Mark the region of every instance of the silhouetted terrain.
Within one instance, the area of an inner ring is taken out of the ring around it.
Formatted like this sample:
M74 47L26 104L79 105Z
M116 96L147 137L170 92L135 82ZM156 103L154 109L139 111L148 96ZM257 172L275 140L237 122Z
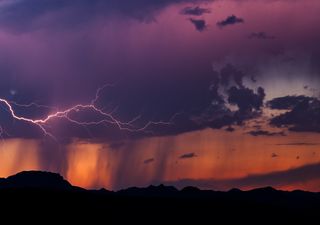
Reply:
M150 186L146 188L131 188L115 192L108 191L104 189L93 191L89 191L71 185L58 174L43 172L31 171L17 174L6 179L0 179L1 218L3 220L30 222L52 223L63 224L67 221L78 222L86 222L90 224L191 224L228 224L233 223L256 224L275 224L292 222L304 224L313 222L317 223L320 215L320 193L314 193L299 191L288 192L276 190L270 187L246 191L234 189L227 192L203 191L193 187L187 187L179 191L174 187L162 186Z

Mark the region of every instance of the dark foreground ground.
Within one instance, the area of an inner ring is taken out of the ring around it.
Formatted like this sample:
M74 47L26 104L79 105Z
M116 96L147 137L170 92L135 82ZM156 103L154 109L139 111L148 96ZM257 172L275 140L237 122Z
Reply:
M48 224L64 224L68 223L75 224L81 222L81 224L200 224L276 224L282 223L287 224L291 223L298 224L319 224L320 218L320 193L312 193L299 191L289 192L278 191L271 188L263 188L245 192L238 190L232 190L228 192L201 191L191 186L179 191L173 187L159 186L151 186L147 188L131 188L117 192L111 192L106 190L90 191L72 186L59 175L45 172L23 172L6 179L0 179L0 219L7 222L2 224L10 224L19 220L21 224L37 223Z

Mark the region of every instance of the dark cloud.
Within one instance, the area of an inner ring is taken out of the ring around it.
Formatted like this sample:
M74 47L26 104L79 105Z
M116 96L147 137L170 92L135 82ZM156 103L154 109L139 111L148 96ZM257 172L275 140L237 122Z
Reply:
M270 35L265 32L253 32L247 37L250 39L257 39L266 40L275 39L275 36Z
M211 126L210 122L228 113L228 109L225 107L223 98L218 92L219 84L215 73L207 63L196 66L194 63L182 69L171 71L160 69L158 74L168 73L173 75L169 82L161 76L155 76L153 79L146 81L144 77L132 77L118 83L115 86L109 87L100 92L99 98L96 102L96 107L102 109L106 112L114 112L113 116L117 119L125 122L139 116L134 122L130 128L136 129L143 128L149 121L164 122L163 124L151 124L145 129L135 132L129 132L124 130L120 130L116 124L105 123L82 126L73 123L66 119L62 118L50 120L46 125L48 130L59 139L64 138L68 139L77 137L78 138L102 139L106 141L111 140L115 143L121 143L121 139L125 139L129 137L141 137L153 135L172 135L194 130L204 129ZM4 121L0 124L15 137L18 131L21 134L26 133L26 136L31 136L35 132L30 132L22 126L31 127L36 131L38 137L42 132L39 127L30 123L24 123L14 120L7 111L8 109L5 105L1 103L0 111L5 115L0 117ZM33 95L28 86L22 86L19 89L22 94L25 90L24 98L20 98L20 95L10 96L4 92L9 86L5 77L1 85L4 85L2 97L22 103L30 103L38 96L42 98L41 104L46 104L50 105L50 96L46 100L46 95L38 95L43 92L48 93L41 88L38 89L39 92ZM57 109L46 108L40 109L36 106L29 108L18 106L14 108L18 115L28 118L45 118L48 114L56 111ZM98 121L103 119L99 113L88 110L73 110L68 114L69 118L78 121ZM66 101L67 92L59 102L66 104L58 109L64 110L75 104ZM91 97L86 100L76 99L75 103L88 104L94 97L96 93L92 92ZM87 91L84 87L82 92L76 91L80 96L83 92L87 95ZM178 73L186 74L182 77L173 76ZM66 91L71 90L70 87L65 89L61 87L60 91ZM20 124L19 130L14 131L18 124Z
M227 64L221 69L220 74L220 82L222 86L227 87L228 87L233 84L237 85L240 88L244 88L243 81L244 76L245 78L245 73L241 70L238 69L234 66L230 64Z
M232 104L237 105L240 113L250 113L254 110L260 110L263 105L263 101L265 97L265 93L263 88L261 87L258 88L256 94L252 89L246 88L240 88L233 86L228 91L229 96L228 99L229 103Z
M163 115L166 115L167 120L176 112L181 112L172 119L172 125L159 127L155 126L151 127L154 135L162 135L175 134L208 128L218 129L235 124L240 125L243 121L259 115L265 95L263 88L259 87L256 92L253 90L245 87L242 80L246 74L232 65L228 64L219 71L214 71L208 72L208 76L200 84L198 79L189 82L186 86L187 77L171 87L181 87L178 89L171 89L166 86L162 88L160 83L156 84L159 89L150 89L144 96L154 96L153 91L166 89L166 93L161 92L161 99L148 102L148 106L155 104L152 111L148 112L144 115L147 118L154 114L155 118L163 119ZM134 106L127 102L129 108L125 111L132 111L141 99L146 99L140 97L134 100ZM238 110L232 112L226 105L227 100L231 104L238 105ZM184 93L179 94L183 87L188 87ZM228 97L223 96L220 89L225 90L224 94ZM136 93L132 92L131 101ZM228 89L231 84L237 85ZM126 91L130 90L129 86ZM157 112L157 116L153 113ZM110 92L107 94L110 96ZM168 97L165 96L167 93Z
M314 100L312 99L314 98L301 95L299 96L288 96L276 98L271 100L267 102L267 106L271 108L272 109L277 109L281 110L292 109L301 104L304 102L308 102Z
M63 137L106 138L106 139L140 137L151 135L173 135L208 128L220 129L233 124L240 124L243 120L252 118L259 110L263 93L261 88L259 93L243 84L243 77L251 78L252 74L229 64L218 71L212 71L212 59L217 58L209 47L207 52L186 48L181 49L170 46L161 35L155 42L150 41L149 47L131 47L143 45L139 38L120 40L127 24L122 27L117 23L105 33L101 33L109 21L102 18L102 25L98 22L95 28L74 30L48 35L44 32L21 35L12 41L8 41L11 54L5 54L5 46L3 46L5 56L12 57L11 61L5 59L1 60L1 73L0 96L12 100L22 103L36 102L65 109L77 103L89 103L98 87L106 82L116 82L121 79L117 85L103 93L97 104L108 113L115 110L113 115L120 120L127 122L139 115L141 116L133 125L138 128L142 127L150 121L171 122L164 125L150 125L146 132L131 133L119 130L116 125L105 124L83 127L75 125L64 119L52 121L47 126L54 134L61 132ZM180 0L162 0L150 1L142 0L117 2L119 1L85 0L74 1L68 0L20 0L1 7L0 24L21 29L43 26L51 28L51 19L56 24L62 24L74 21L88 21L94 16L104 16L114 12L124 14L133 18L139 17L139 13L154 12L172 3L191 2ZM42 118L54 110L29 110L16 108L20 115L35 118ZM87 118L97 120L99 116L89 112L72 112L71 117L83 121ZM228 97L231 104L236 105L239 109L234 111L228 108ZM112 36L118 37L116 29L121 30L121 37L114 39L108 39ZM243 100L248 96L248 102ZM181 43L172 43L177 46ZM159 43L160 48L154 43ZM23 65L28 65L26 70ZM15 131L11 130L14 137Z
M206 108L198 114L192 114L191 118L194 125L196 125L197 129L202 129L208 127L215 129L218 129L235 124L240 125L244 122L242 121L258 116L261 112L260 110L263 105L263 101L265 96L264 89L260 87L255 91L244 86L243 82L243 78L248 75L231 64L227 64L219 71L214 71L214 78L211 83L210 90L214 97L208 107ZM225 105L227 100L231 104L238 105L238 110L232 111ZM220 89L225 91L224 95L228 97L223 97L219 90Z
M190 21L195 27L197 31L202 32L206 30L207 29L207 25L205 20L201 19L195 19L191 18L189 19Z
M275 108L291 108L290 111L280 115L273 118L270 123L278 127L289 126L289 129L293 131L297 131L301 132L305 131L314 132L320 132L320 102L318 99L301 96L296 97L287 97L281 98L281 104L279 105L279 101L274 101L277 103ZM270 105L274 107L274 103L272 100L273 104Z
M154 162L156 160L154 158L150 158L145 160L144 159L144 164L149 164Z
M53 119L46 124L46 129L59 140L71 140L75 137L97 141L111 141L111 148L122 148L122 140L141 137L174 135L207 128L219 129L236 124L240 125L244 121L258 115L264 96L263 89L259 88L257 92L245 87L242 81L246 74L230 64L217 71L212 70L209 62L193 62L177 69L165 70L163 65L159 68L152 68L151 74L156 72L157 76L147 80L143 77L132 76L101 91L98 99L95 103L97 107L107 112L113 112L113 117L126 123L137 117L129 127L139 131L133 132L119 129L116 123L93 123L104 118L100 114L91 110L73 110L68 113L69 118L81 122L92 121L92 125L80 126L65 118ZM26 133L25 137L43 137L43 133L39 127L30 123L22 123L12 119L4 104L0 104L6 117L1 117L5 120L1 125L14 137L19 137ZM41 99L40 103L51 105L50 97L30 92L29 87L21 84L20 92L26 94L10 96L4 92L2 96L20 103L30 103L39 96ZM15 106L14 108L18 115L33 119L45 118L49 113L56 112L56 108L39 108L35 106L28 108ZM90 102L95 95L95 89L89 94L84 86L79 93L79 88L59 88L64 94L58 103L65 103L59 110L64 110L75 104L67 101L69 90L81 94L92 97L82 100L75 97L77 103L85 104ZM232 112L226 105L227 101L238 106L238 110ZM165 73L168 77L171 73L170 82L159 75ZM6 90L8 85L5 78L1 92ZM47 92L41 89L48 87L42 84L38 93ZM144 128L150 121L156 121ZM28 131L29 127L33 128L32 132ZM174 76L181 73L185 76ZM85 84L89 86L90 79ZM94 82L101 82L97 78ZM17 129L17 124L21 125Z
M275 153L272 153L271 156L273 158L279 157L279 155Z
M221 28L231 25L234 25L238 23L244 23L244 19L236 17L235 15L232 15L228 17L224 20L217 22L217 26L219 26Z
M207 8L202 8L198 6L194 7L185 7L182 11L181 9L181 14L185 15L200 16L207 13L211 13L211 10Z
M213 71L205 67L200 71L194 71L195 74L202 74L194 80L194 76L185 76L181 79L176 80L172 78L169 86L166 80L163 83L157 79L154 80L157 85L153 85L149 82L145 87L143 80L139 84L139 89L135 88L130 81L123 85L110 89L107 94L107 98L103 98L103 102L109 102L115 99L122 104L118 111L120 118L125 118L129 111L133 115L142 114L142 119L135 122L141 125L149 120L158 121L170 121L173 123L164 126L152 125L148 128L152 131L149 135L173 135L185 132L204 129L209 127L215 129L219 129L234 124L241 124L245 119L250 119L258 114L264 98L264 92L262 88L258 88L257 92L245 87L242 80L246 74L232 65L228 64L219 71ZM221 91L226 89L225 95L228 96L231 104L236 104L239 109L233 112L226 106L227 97L223 96ZM190 74L193 70L187 67L184 74ZM232 84L238 85L230 89L230 93L228 87ZM142 135L148 135L147 132Z
M183 71L186 76L177 78L173 76L169 82L161 77L156 77L151 81L145 82L144 78L132 80L128 80L120 84L116 87L108 90L98 103L102 107L104 102L117 102L120 107L117 109L117 115L124 120L128 121L138 115L142 116L133 125L137 127L141 127L149 121L167 121L171 123L164 125L157 125L159 124L150 125L148 130L152 133L144 133L141 135L171 135L189 131L203 129L207 127L209 122L213 119L221 117L224 113L228 111L225 106L223 98L218 92L218 85L214 71L208 66L199 67L195 70L188 66ZM194 74L199 74L200 76L196 78Z
M178 158L181 159L187 159L196 157L198 156L194 153L187 153L182 155Z
M236 188L254 188L266 186L281 187L290 185L299 184L310 181L319 179L320 169L320 164L312 164L288 170L287 171L273 172L267 174L257 175L250 175L246 177L237 179L216 180L214 179L184 179L166 183L181 188L188 186L195 186L199 188L207 189L209 188L215 190L227 190L233 187Z
M0 109L0 138L30 138L38 138L43 137L43 133L39 127L35 126L34 125L27 122L16 120L13 119L8 111L9 109L5 106L1 104Z
M110 0L106 1L102 0L79 0L75 1L71 0L21 0L19 1L13 1L1 6L0 11L0 26L16 31L25 31L55 26L71 27L77 24L86 22L98 16L106 16L112 14L121 14L133 18L146 21L154 20L154 13L162 9L171 4L187 2L200 2L211 1L209 0L155 0L151 1L145 0L126 0L122 1L114 0ZM59 16L51 20L52 13L57 13ZM46 24L39 23L39 21L45 17Z
M286 136L284 132L272 132L264 130L258 130L254 131L251 131L247 133L251 135L254 136Z
M244 71L238 68L231 64L227 64L217 73L219 86L225 91L226 99L229 103L238 107L238 110L231 113L225 113L219 118L211 122L211 128L220 128L224 126L234 124L241 125L244 120L250 119L260 114L260 110L263 105L263 101L265 97L264 89L261 87L258 88L256 92L249 88L245 87L243 80L246 77L250 77L250 75L245 73Z

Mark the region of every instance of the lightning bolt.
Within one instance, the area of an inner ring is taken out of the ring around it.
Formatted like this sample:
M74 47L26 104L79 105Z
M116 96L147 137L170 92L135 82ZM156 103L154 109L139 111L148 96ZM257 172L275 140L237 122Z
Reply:
M29 107L43 108L53 110L57 110L57 108L55 107L53 107L45 105L39 104L35 102L30 103L28 104L24 104L18 103L14 101L7 101L11 104L10 105L18 107L31 108Z
M16 102L10 101L0 97L0 102L6 106L7 110L15 120L26 122L34 125L38 127L45 135L50 137L56 140L55 136L47 128L51 120L64 118L71 123L81 126L85 127L93 125L115 125L120 130L131 132L151 132L147 130L149 127L154 125L163 126L168 126L173 124L173 120L179 113L174 114L169 121L150 121L146 122L143 126L139 127L134 126L133 124L142 118L142 115L138 115L129 121L125 122L119 120L113 115L117 108L116 108L110 112L106 112L102 109L97 106L97 102L101 96L101 94L106 88L115 86L112 84L107 84L97 89L94 99L88 104L78 104L64 110L55 112L46 116L45 118L37 119L33 119L26 117L17 115L13 107L35 107L52 109L53 107L42 105L36 103L24 104L20 104ZM99 115L102 119L95 121L80 121L73 118L69 115L73 112L82 112L86 110L91 110ZM6 132L0 125L0 137Z

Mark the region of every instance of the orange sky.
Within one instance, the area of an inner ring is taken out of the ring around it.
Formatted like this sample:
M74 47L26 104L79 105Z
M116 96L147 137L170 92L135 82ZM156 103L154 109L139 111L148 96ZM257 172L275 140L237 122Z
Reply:
M67 146L64 162L67 166L60 168L59 172L73 184L87 188L100 188L117 189L135 185L144 186L154 182L169 181L174 181L182 179L204 179L225 180L240 179L252 175L261 175L279 171L284 171L320 162L319 141L320 134L310 133L291 133L287 136L256 137L246 134L241 130L230 132L208 129L170 137L147 138L137 141L131 141L116 149L112 149L106 144L94 144L77 141ZM40 146L38 142L33 140L12 139L3 141L0 148L0 176L5 177L23 170L33 170L46 169L41 161ZM278 188L316 190L320 183L319 179L306 182L279 186ZM193 152L195 157L181 159L180 156ZM143 162L148 159L155 160L148 163ZM243 186L241 188L252 188Z

